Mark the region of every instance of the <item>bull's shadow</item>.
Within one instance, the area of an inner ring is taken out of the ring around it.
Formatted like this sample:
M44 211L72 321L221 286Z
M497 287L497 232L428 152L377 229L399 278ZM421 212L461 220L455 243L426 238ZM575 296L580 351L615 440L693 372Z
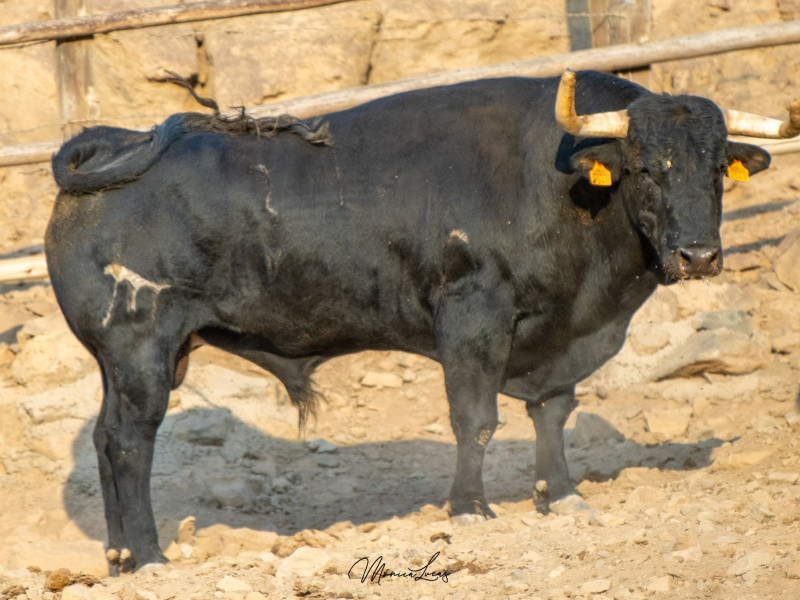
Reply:
M350 521L356 524L406 515L428 504L444 505L455 468L456 445L432 440L382 441L340 447L329 453L312 451L306 442L273 437L241 421L225 409L193 409L166 417L158 434L152 484L153 501L157 521L179 520L193 514L200 528L218 523L234 527L244 527L290 535L307 528L324 529L337 522ZM601 442L592 447L567 450L572 474L596 481L613 479L624 467L643 466L668 470L696 469L710 465L710 451L724 441L711 439L691 444L669 443L645 446L627 440L614 444ZM105 530L101 494L91 433L94 421L84 427L73 444L75 467L64 487L64 504L71 518L89 536L105 540ZM534 482L534 440L494 440L488 447L484 474L489 502L515 502L530 499ZM186 420L200 424L192 434Z

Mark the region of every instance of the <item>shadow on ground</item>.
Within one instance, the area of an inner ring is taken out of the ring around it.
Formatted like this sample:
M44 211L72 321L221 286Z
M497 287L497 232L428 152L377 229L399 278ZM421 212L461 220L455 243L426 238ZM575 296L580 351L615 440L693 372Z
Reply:
M200 528L218 523L290 535L304 529L323 529L344 520L357 524L407 515L428 504L444 505L455 466L455 444L424 439L374 442L340 447L329 453L312 452L308 443L272 437L239 420L226 409L195 409L167 417L159 430L152 480L152 490L156 519L177 521L193 514ZM711 450L724 442L711 438L697 443L668 443L644 446L628 440L568 451L572 474L595 481L614 479L623 468L639 466L669 470L686 470L709 466ZM91 438L92 422L84 427L72 446L76 465L64 488L64 504L71 518L90 537L106 539L97 466ZM495 503L529 500L534 483L534 440L494 440L489 445L484 472L488 501ZM186 419L208 423L228 423L225 440L208 436L185 442Z

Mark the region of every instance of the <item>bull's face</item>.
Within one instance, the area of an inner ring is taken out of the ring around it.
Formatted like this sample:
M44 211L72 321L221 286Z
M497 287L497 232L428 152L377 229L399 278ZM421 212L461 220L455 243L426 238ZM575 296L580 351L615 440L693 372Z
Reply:
M572 167L588 176L597 162L610 169L617 193L625 204L629 217L653 250L658 262L654 266L664 284L684 279L712 277L720 273L722 266L722 251L719 231L721 222L723 179L731 163L739 159L752 175L768 167L770 156L760 147L727 141L727 128L720 109L707 99L690 96L673 97L652 95L641 98L628 107L629 124L626 137L578 151L572 158Z
M693 96L642 95L625 110L578 116L574 108L576 74L568 70L562 77L556 101L556 118L566 131L577 137L613 139L575 152L571 159L572 167L588 177L598 162L610 171L615 196L621 196L630 218L657 256L656 270L664 284L690 278L703 278L717 275L722 269L720 230L723 178L730 165L739 160L751 175L769 167L770 155L760 147L728 141L728 135L738 134L758 137L787 138L800 134L800 99L790 105L788 120L782 121L720 108L707 99Z

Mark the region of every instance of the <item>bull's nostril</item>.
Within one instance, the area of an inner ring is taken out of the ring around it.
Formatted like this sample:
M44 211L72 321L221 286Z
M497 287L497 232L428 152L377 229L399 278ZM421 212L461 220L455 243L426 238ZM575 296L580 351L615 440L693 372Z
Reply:
M692 264L692 260L693 256L691 252L684 248L678 248L677 252L680 262L681 267L686 267Z

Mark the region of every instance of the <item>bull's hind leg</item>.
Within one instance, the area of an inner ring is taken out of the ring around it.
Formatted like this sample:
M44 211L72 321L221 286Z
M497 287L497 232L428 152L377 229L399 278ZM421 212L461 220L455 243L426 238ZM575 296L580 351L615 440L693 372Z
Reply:
M108 380L101 366L103 386L103 402L93 432L93 439L96 451L107 526L108 545L107 556L112 570L118 570L120 562L120 552L123 547L124 540L122 524L122 517L114 479L113 469L110 457L105 423L108 403L106 399L109 393Z
M450 494L450 507L453 514L471 513L486 516L494 516L485 498L482 471L486 447L498 425L497 396L502 385L512 339L513 322L512 297L510 287L485 265L447 285L436 314L436 330L439 359L443 367L452 427L457 440L457 458L456 471Z
M165 414L174 377L175 357L179 343L173 344L163 338L115 335L113 347L106 348L99 354L104 376L104 396L102 409L95 429L94 438L99 462L109 538L108 556L113 568L129 571L150 562L167 562L159 547L150 493L150 477L156 432Z

